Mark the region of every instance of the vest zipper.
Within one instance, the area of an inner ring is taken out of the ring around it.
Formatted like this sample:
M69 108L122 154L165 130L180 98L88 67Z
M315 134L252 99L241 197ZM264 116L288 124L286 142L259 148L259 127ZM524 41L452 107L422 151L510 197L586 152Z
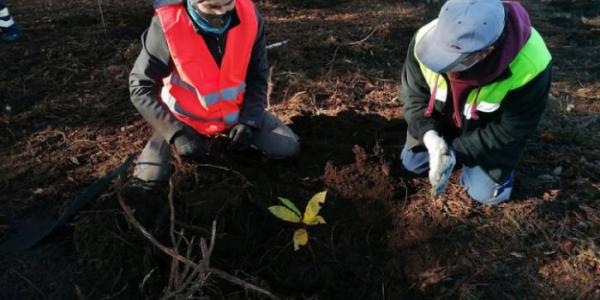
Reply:
M222 50L219 36L217 34L216 38L218 51L220 56L222 56Z

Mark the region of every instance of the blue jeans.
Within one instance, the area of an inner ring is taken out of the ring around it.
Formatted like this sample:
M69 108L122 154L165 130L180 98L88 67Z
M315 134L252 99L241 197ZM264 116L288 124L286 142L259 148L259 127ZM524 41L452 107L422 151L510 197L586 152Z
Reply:
M513 188L513 183L514 171L510 173L507 179L502 183L497 183L482 169L479 166L469 167L464 166L460 181L461 186L465 187L470 197L475 200L483 204L487 204L494 205L505 201L509 199ZM404 148L401 154L402 163L405 169L413 173L421 175L428 171L429 167L429 156L426 150L418 152Z

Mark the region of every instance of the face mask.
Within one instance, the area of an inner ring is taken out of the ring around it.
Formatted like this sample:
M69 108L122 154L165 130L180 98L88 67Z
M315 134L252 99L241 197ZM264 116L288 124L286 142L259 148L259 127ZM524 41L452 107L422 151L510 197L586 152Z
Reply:
M487 49L483 50L476 52L470 54L463 58L460 63L459 63L450 70L448 71L453 72L462 72L467 70L471 68L478 63L487 57L487 56L490 52L491 51L486 50L491 48L486 48Z
M188 1L187 9L195 24L199 27L204 31L210 33L220 35L224 33L228 28L230 24L232 16L232 10L226 13L221 15L203 15L198 12L196 8L193 8L192 1Z
M474 53L467 56L459 63L450 70L452 72L460 72L465 71L469 69L475 65L483 59L482 54L483 53Z
M474 66L478 61L475 62L475 63L468 65L463 64L462 62L457 65L450 70L450 72L462 72L467 70Z
M216 28L220 28L224 27L224 24L227 23L227 19L230 18L230 11L226 13L221 15L209 15L203 14L202 17L212 26Z

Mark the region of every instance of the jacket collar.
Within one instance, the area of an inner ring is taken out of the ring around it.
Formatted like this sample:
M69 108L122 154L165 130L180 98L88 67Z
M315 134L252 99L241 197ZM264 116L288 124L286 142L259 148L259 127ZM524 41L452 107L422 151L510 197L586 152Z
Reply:
M225 33L240 24L240 20L236 9L234 8L231 15L231 20L229 26L225 32ZM213 33L207 32L198 26L193 22L194 29L197 33L202 34L214 35ZM191 15L190 17L188 12L188 15L191 19ZM187 14L187 10L186 8L186 12ZM185 3L182 4L185 5Z

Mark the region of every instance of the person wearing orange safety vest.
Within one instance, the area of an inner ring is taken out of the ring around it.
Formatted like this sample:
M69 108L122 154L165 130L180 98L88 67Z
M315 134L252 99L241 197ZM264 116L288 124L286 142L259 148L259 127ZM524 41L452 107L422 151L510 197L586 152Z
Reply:
M155 131L138 159L133 177L146 188L164 184L169 178L170 145L174 145L176 152L182 157L196 160L208 157L212 136L227 135L231 140L231 148L240 151L255 148L273 158L288 158L298 153L299 147L298 137L274 115L265 110L268 68L264 22L251 0L156 0L154 4L155 15L148 30L142 34L142 50L137 59L130 75L130 93L132 103Z

